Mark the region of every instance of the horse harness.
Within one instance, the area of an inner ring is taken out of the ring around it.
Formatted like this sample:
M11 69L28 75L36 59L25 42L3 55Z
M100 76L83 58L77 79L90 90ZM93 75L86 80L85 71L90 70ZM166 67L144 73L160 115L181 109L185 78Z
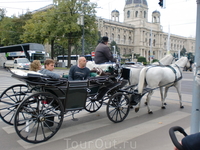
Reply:
M174 64L178 69L180 73L180 77L178 79L177 76L177 72L172 66L168 65L165 67L170 67L168 68L172 69L172 71L173 71L175 75L175 79L174 83L182 79L182 73L179 66L175 64Z

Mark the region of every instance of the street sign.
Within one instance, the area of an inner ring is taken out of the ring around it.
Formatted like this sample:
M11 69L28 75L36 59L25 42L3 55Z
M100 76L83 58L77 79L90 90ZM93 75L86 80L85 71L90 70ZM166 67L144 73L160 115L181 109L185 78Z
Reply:
M93 50L91 53L92 58L93 57L95 56L95 52Z

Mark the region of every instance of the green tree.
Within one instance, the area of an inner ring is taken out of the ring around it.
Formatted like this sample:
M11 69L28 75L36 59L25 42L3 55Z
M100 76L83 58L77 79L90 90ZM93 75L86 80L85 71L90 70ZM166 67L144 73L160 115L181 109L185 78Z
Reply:
M115 50L119 56L120 54L119 49L116 42L114 41L113 40L110 44L110 48L113 53L114 51L114 47L112 46L115 46Z
M4 45L11 45L18 44L22 43L22 40L20 40L20 37L23 33L24 29L21 27L24 26L26 21L29 19L30 19L31 15L32 14L28 13L27 14L19 16L20 17L14 17L16 16L10 17L4 17L0 22L0 29L1 44Z
M141 62L143 62L144 65L148 64L147 63L146 58L141 56L137 58L139 59L136 61Z
M186 50L184 46L180 52L180 56L185 56L187 51Z
M38 43L45 42L47 42L51 44L51 56L53 59L54 55L54 44L55 42L62 46L65 49L67 49L67 53L70 57L72 50L72 46L74 46L81 41L82 33L83 26L77 24L77 20L80 16L80 9L84 15L84 21L85 39L88 43L92 44L96 43L97 33L97 27L95 23L95 13L96 13L95 9L96 5L91 3L89 3L86 6L82 7L84 3L85 3L89 2L89 0L85 0L80 2L79 0L54 0L55 7L46 11L47 12L40 12L36 14L34 14L32 19L29 21L27 23L24 27L26 32L24 34L22 38L23 40L30 39L34 40L34 41L38 40ZM68 60L68 64L72 64L69 56Z
M20 36L21 40L23 40L23 42L28 43L28 42L35 43L39 43L43 44L45 43L45 39L48 37L46 32L43 31L43 30L45 27L45 19L47 15L47 12L38 12L34 14L33 14L31 19L29 19L23 27L24 31L23 35Z

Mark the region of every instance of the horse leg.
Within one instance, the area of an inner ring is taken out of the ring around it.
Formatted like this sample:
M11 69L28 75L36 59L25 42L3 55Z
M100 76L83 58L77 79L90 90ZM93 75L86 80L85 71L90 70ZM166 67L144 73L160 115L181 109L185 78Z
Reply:
M151 109L150 108L150 103L151 97L153 94L154 93L153 90L149 92L147 96L146 103L147 101L147 105L148 113L151 114L153 113Z
M162 109L163 109L167 108L165 106L167 105L165 101L167 96L167 94L169 87L165 87L164 97L163 98L162 105Z
M165 109L164 104L163 89L163 87L160 87L160 91L161 99L162 106L160 107L163 109Z
M139 111L141 104L141 99L140 101L137 105L137 107L135 107L135 112L137 113Z
M181 90L180 92L181 86L180 81L178 81L176 85L175 83L175 87L179 96L180 108L184 108L183 103L182 105L182 101Z

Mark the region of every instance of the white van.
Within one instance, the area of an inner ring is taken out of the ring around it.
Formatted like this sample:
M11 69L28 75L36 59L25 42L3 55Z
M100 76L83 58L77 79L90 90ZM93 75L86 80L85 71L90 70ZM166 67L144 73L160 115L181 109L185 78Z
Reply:
M6 61L4 66L7 67L9 67L17 69L29 69L30 63L30 61L26 58L17 58L13 60L8 60Z

